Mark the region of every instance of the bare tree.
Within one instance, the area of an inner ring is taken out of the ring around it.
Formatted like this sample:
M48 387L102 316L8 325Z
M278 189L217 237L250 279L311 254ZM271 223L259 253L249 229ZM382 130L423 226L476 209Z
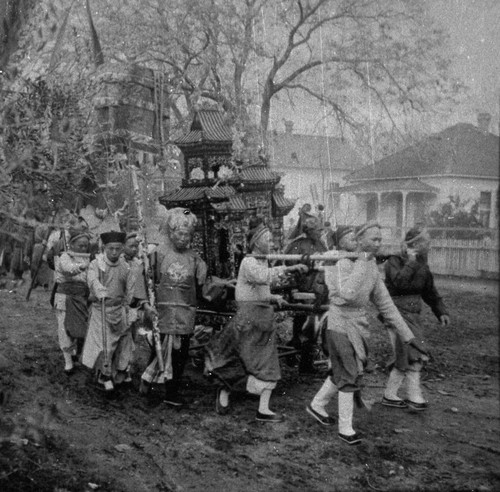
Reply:
M122 0L102 0L92 3L93 16L105 59L141 64L149 67L162 69L170 75L172 110L183 125L195 108L206 103L218 104L230 114L237 129L244 131L253 128L260 132L260 141L265 146L272 112L278 96L284 96L294 103L299 99L320 105L324 110L322 115L336 119L338 134L347 129L363 129L370 113L374 119L385 119L397 132L401 115L435 110L438 105L452 102L460 86L448 77L448 62L443 49L445 37L425 15L422 0L264 0ZM75 5L68 33L72 33L74 43L83 38L91 39L84 11ZM250 113L250 106L258 107L258 116ZM86 36L75 35L83 30Z

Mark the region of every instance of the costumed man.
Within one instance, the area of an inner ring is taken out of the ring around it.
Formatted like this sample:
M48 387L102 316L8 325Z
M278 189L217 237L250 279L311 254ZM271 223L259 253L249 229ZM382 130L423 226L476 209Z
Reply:
M295 227L288 236L288 240L290 241L296 238L304 233L303 227L305 223L305 220L309 217L315 217L312 211L312 207L310 203L305 203L301 208L298 213L299 217L297 223Z
M293 329L292 340L287 344L300 351L299 372L304 373L316 373L317 371L314 366L313 361L313 356L315 344L315 330L314 315L310 315L306 313L295 312L293 319ZM312 215L304 219L302 228L304 232L288 244L284 252L286 254L296 254L306 257L313 254L327 252L327 247L323 242L321 236L321 230L318 219ZM313 270L306 273L299 273L295 274L296 286L299 292L312 294L312 303L322 304L325 291L319 291L315 292L315 286L321 285L321 282L316 282L319 272Z
M54 297L54 305L58 326L58 335L59 345L63 353L65 365L64 370L67 375L73 374L74 364L79 361L82 351L88 325L88 305L89 289L87 283L87 271L90 263L89 244L89 235L85 228L75 228L69 230L68 250L62 253L57 262L55 273L57 280L57 285Z
M325 279L329 292L329 311L326 338L332 373L326 380L307 408L308 413L324 425L334 425L334 420L328 414L325 407L338 391L338 437L348 444L357 444L362 441L360 435L354 431L352 424L354 404L354 394L357 393L357 401L362 402L360 394L362 375L368 361L368 322L366 309L370 300L400 335L403 343L410 343L425 351L406 324L394 304L381 277L374 258L381 245L381 235L380 226L375 223L367 223L356 232L357 250L360 254L358 259L354 262L349 259L341 259L334 266L325 266Z
M126 234L121 232L111 231L99 235L104 246L104 252L100 254L90 263L87 280L90 291L90 298L91 303L89 327L83 351L82 362L85 366L96 371L98 384L103 386L106 391L113 391L116 384L131 382L130 369L134 347L128 314L128 309L133 293L133 278L130 268L121 256Z
M388 290L396 306L404 319L416 337L423 340L423 330L420 315L422 307L422 300L430 307L442 326L448 326L450 321L447 309L435 286L433 276L427 263L427 256L430 244L430 238L425 229L413 228L406 233L400 255L394 255L389 257L385 264L385 282ZM419 352L404 344L397 332L393 329L390 323L385 321L394 351L394 358L388 366L392 369L389 376L382 401L383 405L395 408L408 408L419 411L427 409L428 404L424 398L420 384L420 373L427 359ZM406 384L407 399L403 400L396 394L405 380Z
M230 391L243 389L260 397L256 420L266 422L282 422L282 416L270 410L269 405L272 392L281 376L278 355L272 301L281 302L281 296L271 295L270 286L288 272L305 272L308 266L302 265L268 267L268 261L246 256L240 266L235 292L237 307L236 314L225 328L212 338L207 348L205 365L206 373L217 377L224 385L218 389L216 397L216 411L221 414L226 414L229 409ZM269 254L273 247L271 231L263 224L261 219L257 218L251 221L247 241L250 252L256 254Z
M140 393L147 394L152 384L164 384L165 390L164 402L173 407L182 406L185 402L179 392L181 380L188 357L190 339L194 331L197 300L197 294L206 280L207 268L206 264L190 246L197 222L197 217L187 209L178 207L169 210L161 231L166 233L165 244L159 246L156 255L157 259L155 267L156 294L158 315L158 326L162 340L162 353L165 370L161 373L157 357L153 355L150 363L142 375Z

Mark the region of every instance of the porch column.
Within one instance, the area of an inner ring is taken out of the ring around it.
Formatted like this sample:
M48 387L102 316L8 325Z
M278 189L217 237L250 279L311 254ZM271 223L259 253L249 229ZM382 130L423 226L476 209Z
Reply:
M380 214L382 198L382 192L378 192L376 193L377 197L377 204L376 221L378 222L380 219Z
M407 227L407 198L408 192L406 191L402 191L402 218L403 236L406 231Z

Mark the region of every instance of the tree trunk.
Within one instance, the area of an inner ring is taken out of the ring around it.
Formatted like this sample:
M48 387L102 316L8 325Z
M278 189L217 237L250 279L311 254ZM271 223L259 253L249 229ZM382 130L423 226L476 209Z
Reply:
M17 48L18 35L21 29L28 18L29 12L34 4L34 0L5 0L0 8L0 69L3 70L7 67L10 57Z

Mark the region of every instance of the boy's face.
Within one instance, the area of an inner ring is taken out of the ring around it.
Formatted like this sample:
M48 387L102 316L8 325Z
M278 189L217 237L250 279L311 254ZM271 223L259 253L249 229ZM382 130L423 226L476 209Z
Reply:
M274 246L272 235L270 231L265 231L257 240L255 243L254 248L258 249L262 254L269 254L272 250Z
M380 248L382 239L380 229L377 227L372 227L366 230L358 240L358 246L360 251L368 253L376 254Z
M105 245L104 250L106 256L108 260L114 263L114 262L118 261L119 258L123 250L123 244L118 242L114 243L113 242Z
M139 243L136 238L131 238L126 241L126 242L123 248L123 251L126 256L130 258L134 258L138 255L139 247Z
M350 232L343 236L342 236L339 242L339 250L347 251L348 252L352 252L356 251L357 247L357 244L354 232Z
M78 253L87 253L89 249L89 239L86 237L81 237L71 242L70 247L71 250Z

